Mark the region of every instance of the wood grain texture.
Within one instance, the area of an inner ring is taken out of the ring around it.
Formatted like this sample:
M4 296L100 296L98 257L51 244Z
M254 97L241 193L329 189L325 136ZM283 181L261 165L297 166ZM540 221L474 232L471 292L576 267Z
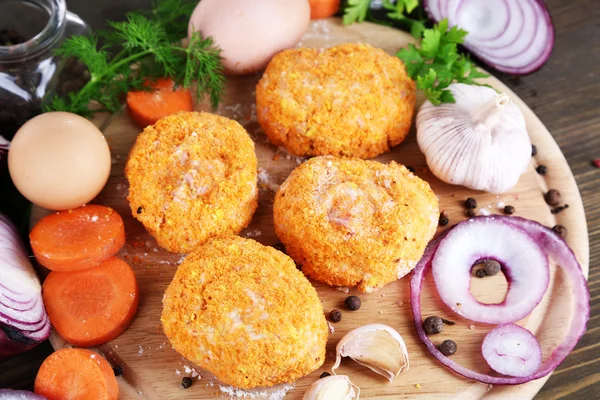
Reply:
M548 0L547 4L552 14L556 30L556 41L554 51L547 65L532 75L516 79L509 76L495 74L532 108L554 137L566 157L576 179L583 199L587 218L590 243L590 271L589 284L592 297L592 314L587 331L576 349L555 372L536 397L538 399L594 399L600 396L600 345L600 318L597 314L600 302L600 274L597 269L600 259L600 170L591 167L591 160L600 157L600 113L599 109L600 99L600 15L597 0L576 0L567 2L560 0ZM150 0L95 0L92 6L85 0L67 0L70 9L78 13L96 29L105 27L106 19L122 19L125 12L135 8L149 7ZM49 353L49 345L43 345L32 351L0 363L0 387L31 387L39 364Z
M124 217L128 243L119 254L133 267L140 287L140 309L131 326L120 337L98 348L112 363L124 367L125 373L120 381L124 392L129 390L144 399L210 398L215 396L219 383L208 377L208 373L192 365L171 349L160 325L163 293L171 280L181 256L159 248L154 240L132 216L126 199L127 185L123 173L126 157L140 130L124 112L107 120L102 115L96 122L98 126L104 125L103 131L109 143L114 162L109 183L94 202L113 207ZM429 182L440 199L440 207L448 212L453 223L465 219L463 201L470 196L477 197L479 208L494 213L501 212L497 202L515 205L518 215L533 219L551 227L559 222L569 229L569 242L586 273L588 262L587 232L581 199L569 168L558 147L548 132L532 111L494 77L487 81L501 91L509 93L525 115L528 131L539 150L539 156L534 159L516 187L500 196L470 190L442 183L428 171L423 154L418 149L413 128L409 139L389 153L376 158L384 163L393 160L414 167L417 175ZM336 324L328 342L327 358L322 368L297 381L286 398L300 399L308 386L334 364L336 342L352 328L371 322L385 323L397 329L405 339L412 362L411 369L393 382L389 383L355 363L345 361L338 373L348 373L365 398L395 399L426 398L431 399L532 398L546 379L518 386L492 387L461 378L442 367L427 353L416 335L411 316L407 277L371 294L360 294L364 304L358 312L345 312L342 322ZM254 90L260 74L229 79L225 101L216 112L241 122L254 139L260 168L264 169L274 184L281 184L298 164L298 159L277 154L281 151L269 143L252 113L255 101ZM373 24L364 24L345 27L337 19L313 26L302 40L302 46L327 47L346 42L367 42L392 54L414 40L404 32ZM483 372L488 372L480 353L480 344L490 328L458 317L442 306L431 279L426 282L422 300L423 315L438 315L458 322L434 338L438 342L452 338L461 349L452 357L459 363ZM564 276L553 268L552 281L544 300L523 324L539 336L546 355L564 335L568 320L574 311ZM270 246L278 241L274 233L272 215L273 190L264 184L260 191L259 207L250 225L242 234ZM482 301L501 302L506 288L500 277L474 281L473 289ZM326 313L341 306L347 294L314 281ZM542 198L548 187L558 188L570 209L554 216ZM203 378L185 391L179 385L186 364L197 369ZM533 168L540 163L546 164L553 174L542 178ZM32 216L32 224L48 211L35 207ZM66 344L56 334L50 341L56 349Z

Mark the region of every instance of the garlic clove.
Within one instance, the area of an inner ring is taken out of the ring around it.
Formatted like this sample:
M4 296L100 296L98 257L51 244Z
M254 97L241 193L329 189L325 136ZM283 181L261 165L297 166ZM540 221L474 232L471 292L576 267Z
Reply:
M359 400L360 389L352 383L347 375L332 375L318 380L313 383L304 394L303 400Z
M341 339L336 348L336 361L332 369L335 375L335 369L339 367L342 357L349 357L360 364L387 378L391 382L403 371L409 369L409 360L406 346L400 334L392 328L383 324L370 324L355 329L348 333Z

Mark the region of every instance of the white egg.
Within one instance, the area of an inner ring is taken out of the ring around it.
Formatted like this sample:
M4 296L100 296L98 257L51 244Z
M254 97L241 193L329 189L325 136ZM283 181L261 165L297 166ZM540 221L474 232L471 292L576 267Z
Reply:
M255 72L265 67L272 57L277 53L285 49L293 47L298 43L308 27L310 20L310 8L308 0L202 0L194 10L189 23L189 36L196 30L202 32L203 36L211 36L222 51L223 60L226 72L234 74L243 74Z
M110 174L111 162L110 150L104 136L94 124L81 116L64 112L50 112L34 117L22 126L12 140L8 156L8 164L10 175L17 189L30 201L45 208L56 210L64 210L79 207L89 202L102 190Z

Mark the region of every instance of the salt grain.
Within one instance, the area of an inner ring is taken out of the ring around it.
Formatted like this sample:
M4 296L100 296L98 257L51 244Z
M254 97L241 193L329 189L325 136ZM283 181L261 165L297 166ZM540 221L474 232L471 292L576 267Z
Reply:
M139 344L138 354L137 352L138 356L138 357L143 355L144 351L144 348L140 345Z
M490 211L488 209L484 208L480 208L479 210L479 214L482 215L486 216L490 215Z
M230 396L230 398L244 398L259 399L278 400L282 400L290 389L291 391L295 386L292 384L283 384L281 385L277 385L271 388L267 389L255 389L247 391L229 386L220 386L221 392Z
M472 330L476 329L475 328L475 326L476 325L473 324L469 325L469 329Z
M505 203L501 201L499 202L497 202L496 206L497 208L501 208L501 209L505 207Z
M274 182L273 181L270 176L268 172L263 168L258 168L258 181L259 183L262 187L272 191L275 192L279 189L280 185Z
M335 328L328 320L327 322L329 329L330 333L333 334L335 333Z
M335 289L341 292L345 293L349 293L350 289L347 287L336 287Z

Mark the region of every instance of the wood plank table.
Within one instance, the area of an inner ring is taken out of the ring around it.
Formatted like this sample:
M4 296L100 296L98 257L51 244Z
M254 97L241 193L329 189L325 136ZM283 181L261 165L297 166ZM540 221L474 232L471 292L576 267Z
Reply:
M600 196L600 169L593 167L591 161L600 157L600 10L597 0L575 0L567 2L560 0L548 0L548 4L556 27L556 42L553 54L548 63L540 70L529 76L517 78L501 74L494 73L529 105L553 135L568 161L579 186L586 212L590 243L590 264L589 285L592 299L591 316L586 333L575 350L555 372L535 399L600 399L600 317L597 313L600 308ZM0 387L27 388L31 387L38 367L52 349L47 342L32 351L0 362ZM103 28L107 19L120 20L128 10L149 7L150 0L95 0L92 8L87 0L67 0L69 8L91 24L94 29Z

